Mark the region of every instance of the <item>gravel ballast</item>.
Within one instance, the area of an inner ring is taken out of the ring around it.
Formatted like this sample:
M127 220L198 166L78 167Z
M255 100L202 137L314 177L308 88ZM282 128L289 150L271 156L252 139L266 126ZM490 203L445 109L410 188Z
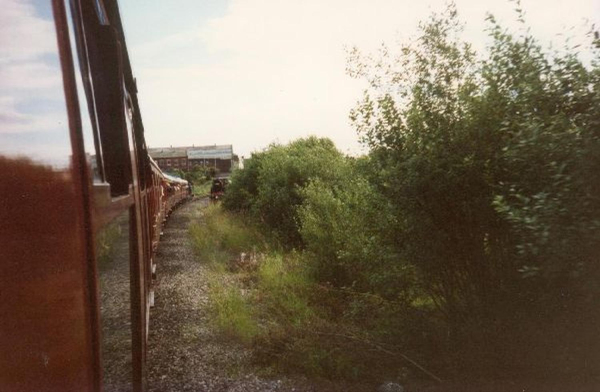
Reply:
M156 392L187 391L250 391L314 391L321 390L302 380L276 379L265 379L256 375L249 363L250 353L246 348L232 342L223 341L211 330L208 315L208 297L207 266L197 257L191 246L188 228L194 219L199 219L199 210L208 203L206 199L196 199L184 204L173 213L163 230L163 234L156 257L157 271L157 279L155 283L155 306L151 309L147 364L147 390Z

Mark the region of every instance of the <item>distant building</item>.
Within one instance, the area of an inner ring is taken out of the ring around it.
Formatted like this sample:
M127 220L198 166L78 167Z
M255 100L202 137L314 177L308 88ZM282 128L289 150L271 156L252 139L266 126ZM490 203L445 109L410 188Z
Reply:
M215 167L219 173L229 173L232 169L234 157L232 145L218 145L212 146L195 147L187 149L187 156L190 167L191 168L198 166L209 167Z
M160 168L166 171L176 169L187 171L191 170L195 167L215 167L219 173L230 173L232 169L238 162L237 156L233 152L232 145L214 145L210 146L200 146L168 148L149 148L149 155L156 161Z
M161 169L166 171L176 169L185 170L185 171L189 170L188 160L187 155L187 147L182 147L174 148L168 147L170 148L150 148L149 151L150 156L153 158Z

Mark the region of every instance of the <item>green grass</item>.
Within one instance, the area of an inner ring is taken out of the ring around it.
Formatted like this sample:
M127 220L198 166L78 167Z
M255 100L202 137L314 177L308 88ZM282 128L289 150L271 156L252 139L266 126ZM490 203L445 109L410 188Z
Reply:
M206 181L206 182L199 184L194 184L193 187L193 193L195 196L204 197L209 195L211 187L211 181Z
M246 272L232 272L232 267L242 252L246 253L255 252L265 249L265 243L257 229L245 222L243 218L231 214L223 210L219 204L212 204L202 209L199 221L190 227L190 234L192 243L199 257L199 261L207 263L210 267L208 272L210 307L212 314L211 321L213 326L226 337L236 339L243 343L249 344L258 332L258 325L249 299L242 295L242 285L241 280L245 278Z
M214 324L216 328L229 337L237 337L241 341L247 343L264 333L268 335L275 331L284 331L294 327L299 327L314 316L308 300L311 284L299 254L295 253L281 253L271 250L257 228L247 223L244 218L224 211L220 205L210 205L202 210L202 214L197 223L192 225L190 229L191 240L201 262L205 262L210 266L209 281ZM252 268L240 268L235 265L242 252L254 255L258 264ZM258 326L259 322L269 327L260 331Z
M100 230L96 235L96 252L98 267L99 270L103 270L109 267L110 264L114 258L116 250L116 245L119 238L122 234L122 231L119 220L115 220Z
M310 274L308 255L300 252L284 252L268 243L256 227L248 223L243 216L228 213L217 204L202 209L198 222L190 227L190 236L200 262L206 263L209 267L208 273L211 326L228 341L235 341L252 349L254 362L262 367L257 370L266 373L299 373L310 377L358 380L375 373L367 364L377 360L371 347L347 339L344 335L360 336L370 334L347 323L348 295L324 289L315 283ZM239 256L242 252L255 255L256 261L251 268L239 267ZM361 310L360 314L376 315L381 304L372 305L367 300L360 302L368 309Z
M226 336L235 338L245 343L250 343L256 337L259 332L258 324L253 314L253 310L249 301L242 295L242 291L237 287L233 286L227 286L217 283L217 280L213 279L210 286L210 292L211 308L213 315L212 322L219 331Z
M258 252L262 250L266 247L265 241L256 228L248 224L241 218L225 211L217 204L213 204L203 209L201 217L199 221L191 226L190 231L193 245L201 259L212 264L223 264L237 257L243 252Z
M266 314L271 318L277 317L282 324L290 324L294 326L300 326L311 318L314 314L309 304L308 295L312 284L305 270L300 267L301 259L296 253L290 253L285 255L279 254L269 254L262 259L257 272L257 287L263 295L262 302Z

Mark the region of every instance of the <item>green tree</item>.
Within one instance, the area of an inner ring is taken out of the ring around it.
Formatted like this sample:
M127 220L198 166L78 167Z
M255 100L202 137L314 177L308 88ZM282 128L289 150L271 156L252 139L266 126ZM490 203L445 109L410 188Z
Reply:
M223 201L223 205L227 210L245 213L249 213L258 196L258 179L261 168L261 159L265 156L266 152L255 152L248 158L244 160L244 165L243 169L236 169L232 172L226 195Z
M351 75L367 78L370 88L351 116L364 142L369 146L375 183L386 198L395 218L389 232L394 236L399 261L407 260L417 269L420 281L447 320L457 366L491 370L500 363L524 374L540 368L570 375L598 373L586 364L597 349L583 343L600 324L599 312L589 306L600 299L596 283L600 277L596 251L600 247L599 148L600 93L598 52L590 66L584 66L574 51L568 48L561 54L547 54L525 28L519 36L508 33L489 16L491 44L485 58L480 58L460 38L461 29L454 6L450 5L445 15L434 15L422 25L419 39L401 48L396 58L385 48L377 61L364 61L356 50L351 53ZM509 343L528 341L527 349ZM474 354L485 346L484 354Z
M303 243L299 232L299 224L297 216L297 209L303 202L302 190L311 180L320 179L327 183L335 182L339 177L339 170L345 158L335 147L332 141L324 138L310 137L305 139L299 139L286 145L273 145L262 152L253 154L245 163L245 168L234 173L224 203L225 207L232 210L245 210L266 227L287 247L302 247Z

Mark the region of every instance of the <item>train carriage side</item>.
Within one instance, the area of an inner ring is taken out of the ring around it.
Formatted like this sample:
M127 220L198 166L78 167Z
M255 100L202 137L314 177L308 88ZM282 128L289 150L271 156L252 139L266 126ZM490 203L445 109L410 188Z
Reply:
M0 67L19 67L25 60L42 62L57 82L31 86L36 79L31 74L32 82L2 85L9 99L23 101L21 118L29 119L26 123L0 121L0 325L0 391L77 391L144 390L146 345L152 296L153 256L158 244L161 226L169 211L184 199L185 180L166 177L148 156L136 87L129 60L116 0L48 0L31 3L16 12L9 27L15 31L27 31L34 37L50 44L32 48L26 59L17 44L7 49ZM48 26L56 32L56 39L47 41ZM165 193L164 186L172 186L173 192Z

